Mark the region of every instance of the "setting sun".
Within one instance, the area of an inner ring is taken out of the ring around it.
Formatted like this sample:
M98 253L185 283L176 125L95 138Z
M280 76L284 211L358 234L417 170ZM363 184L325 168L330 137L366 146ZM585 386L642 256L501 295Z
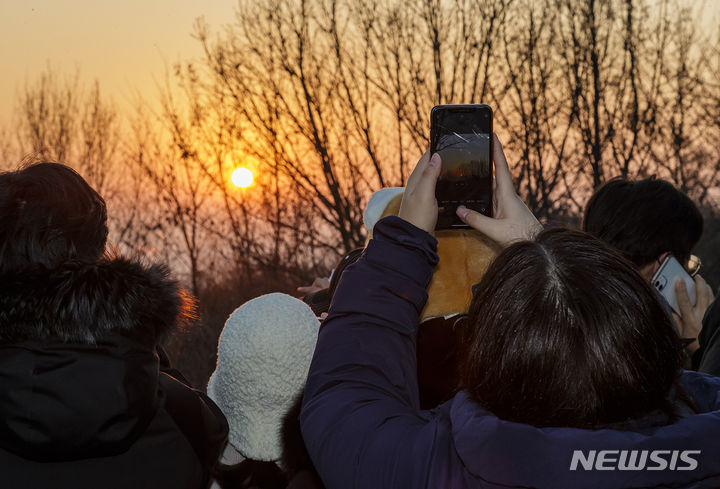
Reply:
M231 176L231 180L233 184L237 187L242 188L246 188L253 184L253 173L248 169L244 167L239 167L232 172Z

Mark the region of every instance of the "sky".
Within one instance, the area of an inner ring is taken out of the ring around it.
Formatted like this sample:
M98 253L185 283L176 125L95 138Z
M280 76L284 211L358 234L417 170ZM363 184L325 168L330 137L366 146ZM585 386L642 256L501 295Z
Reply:
M238 0L0 0L0 64L2 71L0 77L0 124L8 123L18 91L27 80L33 80L49 66L59 73L74 74L78 69L81 81L88 84L97 78L103 95L108 95L120 107L134 102L138 93L149 99L156 99L156 85L163 79L165 67L179 61L201 56L200 44L190 36L195 19L202 16L214 31L233 21ZM712 26L720 11L720 0L682 0L704 11L703 20Z
M74 74L78 69L81 81L88 83L98 79L102 93L109 95L119 105L131 104L138 92L150 98L157 93L156 84L162 80L165 67L178 61L201 56L200 44L190 36L195 18L203 16L214 30L233 21L238 0L0 0L0 65L2 69L0 77L0 123L7 122L19 89L27 80L31 81L49 66L61 73Z

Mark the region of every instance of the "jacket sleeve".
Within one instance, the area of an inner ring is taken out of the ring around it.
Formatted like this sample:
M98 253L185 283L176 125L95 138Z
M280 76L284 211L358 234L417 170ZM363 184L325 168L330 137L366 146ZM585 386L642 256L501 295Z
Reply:
M164 407L191 446L204 470L204 477L206 482L210 482L211 473L222 453L228 437L229 427L225 417L220 409L205 393L192 388L181 380L175 378L166 372L160 371L159 384L165 398Z
M357 487L424 487L435 435L436 423L432 412L419 410L415 342L419 315L427 299L426 289L437 261L436 240L429 234L396 217L387 217L375 225L374 235L360 260L344 272L327 318L321 328L306 387L301 422L303 437L318 472L328 488Z

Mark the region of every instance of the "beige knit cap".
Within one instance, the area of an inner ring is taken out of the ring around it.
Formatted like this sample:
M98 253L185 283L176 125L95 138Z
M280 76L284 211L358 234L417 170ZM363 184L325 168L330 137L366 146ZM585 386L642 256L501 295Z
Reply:
M281 431L283 418L304 386L317 339L319 322L308 305L286 294L274 293L255 298L242 305L230 315L219 338L217 366L208 383L208 394L217 404L226 416L230 427L229 443L247 458L262 461L278 460L282 452Z

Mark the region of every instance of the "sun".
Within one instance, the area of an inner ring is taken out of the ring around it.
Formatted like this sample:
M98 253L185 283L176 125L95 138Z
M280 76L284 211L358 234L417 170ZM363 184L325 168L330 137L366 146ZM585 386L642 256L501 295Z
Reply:
M234 170L231 175L231 180L234 185L239 188L246 188L253 184L253 173L248 169L244 167L239 167Z

